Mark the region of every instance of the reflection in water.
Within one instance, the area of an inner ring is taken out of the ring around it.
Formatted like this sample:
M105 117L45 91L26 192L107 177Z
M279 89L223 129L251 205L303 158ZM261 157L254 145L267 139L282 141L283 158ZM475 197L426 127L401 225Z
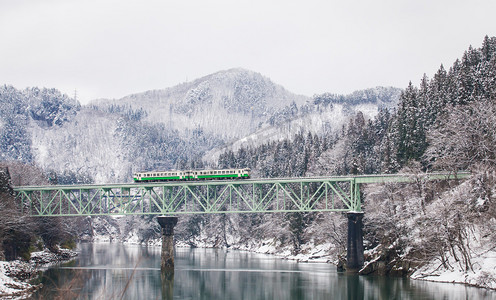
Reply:
M38 292L35 299L52 299L58 297L62 299L257 299L495 299L496 293L490 291L458 285L414 281L404 278L360 276L336 272L336 268L330 264L310 263L299 263L269 256L238 251L230 251L211 249L194 249L180 248L176 249L175 273L162 274L160 270L160 247L125 246L120 244L80 244L81 253L75 261L47 270L43 279L44 288Z
M165 272L161 272L161 279L162 295L162 299L165 300L171 300L173 299L174 283L174 272L172 271L167 271Z

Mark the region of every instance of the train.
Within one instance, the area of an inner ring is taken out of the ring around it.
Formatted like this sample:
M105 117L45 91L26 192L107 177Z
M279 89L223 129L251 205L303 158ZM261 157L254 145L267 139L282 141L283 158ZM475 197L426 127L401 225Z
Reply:
M242 168L240 169L224 169L202 170L177 170L161 171L135 172L133 178L135 183L168 181L190 181L213 180L238 179L249 179L252 171L248 168Z

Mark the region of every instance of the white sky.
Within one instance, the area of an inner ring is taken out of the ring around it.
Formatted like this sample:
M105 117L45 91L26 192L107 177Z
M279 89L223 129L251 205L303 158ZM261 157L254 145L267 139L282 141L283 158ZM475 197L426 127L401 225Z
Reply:
M406 87L409 81L417 84L425 72L431 78L442 62L447 69L470 46L479 48L485 35L496 36L496 0L375 0L303 0L163 0L159 1L61 0L0 0L0 84L10 84L20 89L30 86L56 88L73 97L76 88L78 99L84 103L96 98L119 98L132 93L164 88L229 68L240 67L261 73L292 92L309 96L323 92L348 93L355 90L379 86Z

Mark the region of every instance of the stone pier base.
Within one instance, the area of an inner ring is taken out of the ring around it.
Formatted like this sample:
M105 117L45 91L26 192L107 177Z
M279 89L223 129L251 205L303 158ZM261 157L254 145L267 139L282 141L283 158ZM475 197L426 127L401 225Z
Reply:
M362 230L363 225L362 220L363 216L363 212L347 212L348 224L347 251L346 271L352 273L356 273L363 267L364 263L363 231Z
M157 219L158 223L162 226L162 241L161 264L161 268L162 272L174 272L174 228L178 221L178 217L159 216Z

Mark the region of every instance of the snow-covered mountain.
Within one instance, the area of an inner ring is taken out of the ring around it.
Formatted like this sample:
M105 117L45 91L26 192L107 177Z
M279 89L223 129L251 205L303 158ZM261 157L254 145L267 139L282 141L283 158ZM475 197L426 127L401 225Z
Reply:
M218 72L174 87L130 95L121 99L107 100L97 100L91 104L103 110L112 106L126 106L136 110L144 110L148 116L144 120L154 123L163 123L170 129L176 129L182 133L187 133L200 128L207 133L219 136L225 139L239 138L255 131L274 114L293 103L300 106L311 100L307 97L293 94L260 74L243 69L236 68Z
M291 138L294 134L307 131L316 134L326 134L340 129L350 116L361 110L366 117L372 118L380 107L396 105L400 92L397 88L378 88L362 91L346 96L324 94L310 98L293 94L258 73L242 69L230 69L170 88L135 94L116 100L98 100L87 106L81 106L74 100L53 89L29 89L22 91L4 85L0 90L0 99L2 103L0 128L2 157L9 160L19 160L39 165L43 170L57 173L59 183L84 182L129 182L134 171L145 170L183 168L187 162L196 161L200 168L202 159L215 166L218 155L227 150L235 150L243 145L256 145L270 141Z
M202 158L211 163L215 163L219 155L227 150L236 150L243 146L255 146L275 140L290 139L297 133L309 131L316 134L330 133L340 129L349 117L360 111L368 118L373 118L380 108L391 108L396 105L402 89L387 87L379 87L358 91L348 95L340 95L329 93L317 95L312 98L293 94L258 73L237 68L218 72L177 86L161 90L154 90L128 96L121 99L101 99L93 102L92 106L100 110L111 111L119 110L123 107L136 111L143 111L146 116L143 120L153 123L162 123L169 129L178 130L183 137L189 137L192 132L199 131L217 137L224 144L211 150Z

